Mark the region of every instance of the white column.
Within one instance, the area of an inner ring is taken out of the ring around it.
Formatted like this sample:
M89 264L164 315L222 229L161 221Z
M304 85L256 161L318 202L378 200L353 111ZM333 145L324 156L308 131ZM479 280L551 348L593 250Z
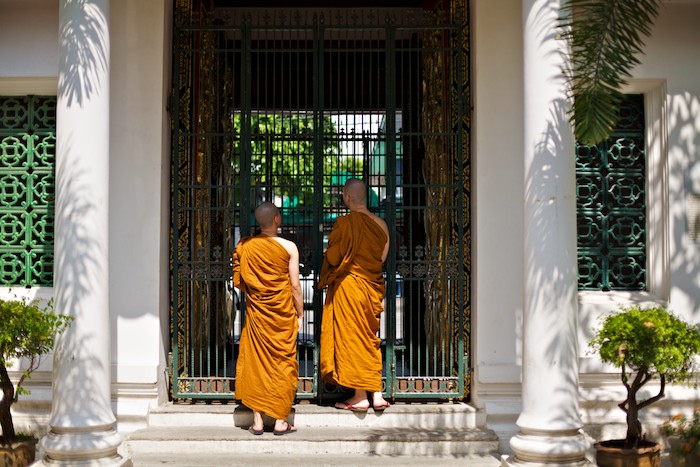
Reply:
M115 431L115 417L111 409L111 379L108 256L109 104L109 68L110 52L109 19L109 0L59 0L59 79L57 95L57 128L54 291L56 311L75 317L68 331L58 337L54 351L52 412L47 436L41 440L46 456L42 462L49 465L122 465L124 461L117 452L122 437Z
M506 461L507 465L584 465L587 443L580 430L582 426L579 414L577 335L577 286L575 160L574 138L566 113L568 108L562 71L565 61L565 43L557 37L557 20L563 0L523 0L524 71L524 148L525 191L524 202L525 266L522 372L522 410L518 419L519 433L509 441L515 457Z

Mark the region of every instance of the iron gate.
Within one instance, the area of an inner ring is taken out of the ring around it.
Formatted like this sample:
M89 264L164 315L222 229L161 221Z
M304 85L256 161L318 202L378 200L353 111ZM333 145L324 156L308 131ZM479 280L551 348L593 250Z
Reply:
M235 368L241 324L245 318L245 299L231 284L231 253L240 237L257 233L252 211L261 201L272 201L282 209L282 235L299 245L305 315L298 341L300 374L297 398L314 399L329 398L343 389L319 382L317 367L323 293L315 288L326 241L336 217L345 213L340 193L348 177L361 177L369 186L369 208L385 219L393 236L386 268L387 291L380 332L384 362L384 393L390 398L465 398L469 389L470 248L466 19L461 1L447 15L419 10L310 10L306 9L193 11L189 1L177 2L174 33L172 114L173 118L171 280L172 302L172 395L174 399L235 399Z

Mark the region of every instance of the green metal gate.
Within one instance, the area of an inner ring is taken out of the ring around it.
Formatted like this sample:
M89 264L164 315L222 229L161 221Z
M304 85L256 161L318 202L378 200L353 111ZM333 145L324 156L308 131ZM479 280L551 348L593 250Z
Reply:
M393 236L386 268L387 292L380 334L384 359L384 392L387 397L405 399L466 398L469 386L470 255L467 44L465 6L459 1L448 15L417 10L324 10L284 9L275 11L218 9L194 12L189 2L180 0L175 7L172 114L173 118L171 280L172 304L172 397L178 400L235 399L235 368L241 325L245 318L245 299L231 284L231 253L240 237L257 233L252 211L261 201L273 201L283 213L282 235L299 245L305 313L298 341L300 372L298 399L332 398L343 389L324 384L318 379L318 349L323 292L315 290L325 245L336 216L345 213L340 193L348 177L361 177L369 186L369 208L386 220Z

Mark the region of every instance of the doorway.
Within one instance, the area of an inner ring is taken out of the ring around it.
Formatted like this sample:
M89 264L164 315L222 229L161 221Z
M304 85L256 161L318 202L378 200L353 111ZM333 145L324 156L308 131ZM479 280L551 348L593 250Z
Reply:
M317 400L340 397L343 389L319 381L318 351L323 292L316 289L324 248L335 219L345 213L340 193L347 178L358 177L368 183L368 208L385 219L393 236L385 270L387 291L381 323L384 396L393 399L465 399L469 392L470 260L468 65L466 11L428 12L418 8L352 9L278 9L228 8L194 9L186 2L178 2L174 27L172 113L173 118L171 276L172 309L172 397L177 400L235 399L235 368L241 324L245 319L245 298L231 284L231 254L240 237L257 233L252 211L262 201L273 201L283 212L282 236L296 242L300 252L300 270L306 311L298 342L300 376L297 398Z

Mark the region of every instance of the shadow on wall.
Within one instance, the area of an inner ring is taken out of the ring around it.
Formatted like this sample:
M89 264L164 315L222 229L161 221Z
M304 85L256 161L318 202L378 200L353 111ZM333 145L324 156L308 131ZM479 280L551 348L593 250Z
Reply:
M700 284L697 279L700 275L700 157L698 149L700 145L700 100L695 96L686 93L670 96L668 112L669 144L668 152L670 229L671 247L671 280L675 307L683 306L693 313L687 318L696 322L700 319Z
M110 354L101 331L89 328L95 320L89 315L103 312L93 308L102 305L99 295L107 280L108 270L106 245L92 234L95 230L94 222L101 219L105 206L93 198L93 190L90 186L90 163L82 164L71 163L85 158L72 156L85 145L79 145L68 127L61 133L59 115L57 144L61 144L60 153L69 157L60 165L60 176L56 180L56 226L55 271L61 271L55 278L55 307L58 312L73 315L75 319L68 331L57 338L54 354L54 363L59 362L64 373L61 378L60 385L54 386L53 413L55 426L70 426L76 422L65 418L77 413L86 418L79 423L89 426L100 426L111 423L114 419L110 406L110 382L90 375L95 374L110 375L109 363L98 357ZM108 13L102 8L109 2L82 0L61 0L59 10L59 70L58 89L59 109L91 106L91 100L110 83L104 81L108 70L109 44ZM97 289L99 298L93 301ZM92 408L88 414L85 407Z
M58 93L66 99L66 103L69 107L74 104L83 105L101 84L96 78L104 73L108 69L109 43L107 18L98 6L87 0L63 0L63 6L59 13L67 19L60 18L59 43L59 68Z
M575 158L573 132L568 116L569 103L564 96L546 92L547 88L532 104L534 113L547 112L547 123L525 122L526 152L533 143L532 154L525 153L525 259L524 284L525 290L523 330L523 359L546 354L548 362L537 362L543 370L558 373L558 378L544 378L548 381L547 396L538 400L539 407L529 407L531 412L548 413L539 422L551 428L558 427L564 429L580 426L580 418L576 401L578 397L578 373L567 364L575 360L577 353L575 308L577 295L576 239L571 233L576 231L575 202ZM559 17L558 2L543 2L539 10L532 11L527 20L540 42L537 46L542 52L557 56L542 57L547 60L565 67L566 57L555 36L558 30L552 23ZM543 78L554 88L564 88L564 76L559 68L552 66L551 75ZM523 381L544 377L531 369L529 374L523 374ZM539 135L537 140L527 141L534 135ZM538 126L531 129L527 128L531 123ZM526 80L529 73L526 66Z
M56 192L58 196L63 193L71 193L62 200L61 216L55 221L70 224L70 228L61 228L62 236L60 243L65 246L56 248L55 266L61 269L61 274L56 276L55 291L55 306L57 311L75 316L73 324L64 334L57 336L53 360L60 359L65 376L61 378L61 386L54 389L58 396L53 398L53 403L61 406L57 413L69 414L83 413L86 406L110 409L109 400L98 400L109 396L109 386L99 388L96 378L86 377L85 369L102 374L109 374L109 369L104 367L104 363L94 356L91 351L104 350L105 343L101 342L100 335L86 328L92 321L87 315L96 311L85 305L84 300L92 295L95 288L103 288L104 277L99 277L101 273L106 274L107 266L102 259L107 256L100 250L108 247L100 244L90 235L91 229L84 224L95 218L94 212L100 208L90 201L87 187L78 185L85 177L77 166L65 167L66 173L57 181ZM108 413L94 413L95 419L83 420L88 426L100 425L114 417ZM68 338L71 333L79 335L80 339ZM69 139L65 144L70 147Z

